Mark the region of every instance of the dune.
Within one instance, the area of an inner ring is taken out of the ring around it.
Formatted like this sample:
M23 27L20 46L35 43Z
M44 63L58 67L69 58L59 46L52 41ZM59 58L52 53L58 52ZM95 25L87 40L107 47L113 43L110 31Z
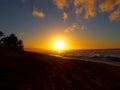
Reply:
M7 90L5 89L14 90L60 90L104 90L119 90L120 88L120 66L117 66L100 63L91 62L82 60L64 59L57 57L52 56L44 54L35 53L31 52L26 52L4 51L0 51L0 90Z

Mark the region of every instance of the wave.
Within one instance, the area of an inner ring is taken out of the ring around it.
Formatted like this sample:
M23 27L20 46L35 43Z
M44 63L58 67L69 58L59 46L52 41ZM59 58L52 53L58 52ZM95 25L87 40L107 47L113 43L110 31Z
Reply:
M90 61L100 62L109 63L114 63L115 65L115 63L120 65L120 49L105 49L101 50L72 50L59 53L53 54L59 57L73 59L81 60Z

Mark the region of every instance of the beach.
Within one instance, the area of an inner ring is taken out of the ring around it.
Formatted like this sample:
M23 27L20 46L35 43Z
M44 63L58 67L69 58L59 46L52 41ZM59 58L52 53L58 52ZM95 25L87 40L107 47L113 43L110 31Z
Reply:
M3 90L7 90L5 89L12 90L119 90L120 88L120 66L111 65L102 63L99 63L81 60L69 59L63 59L59 57L56 57L45 54L36 53L23 51L24 52L5 51L1 51L0 54L0 89Z

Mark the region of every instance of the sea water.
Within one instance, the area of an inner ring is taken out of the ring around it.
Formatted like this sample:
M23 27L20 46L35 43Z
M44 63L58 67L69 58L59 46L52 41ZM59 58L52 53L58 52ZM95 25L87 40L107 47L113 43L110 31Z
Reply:
M120 49L95 49L93 50L71 50L60 52L56 52L54 55L58 56L62 58L71 59L82 60L89 61L98 62L110 64L115 64L120 65Z

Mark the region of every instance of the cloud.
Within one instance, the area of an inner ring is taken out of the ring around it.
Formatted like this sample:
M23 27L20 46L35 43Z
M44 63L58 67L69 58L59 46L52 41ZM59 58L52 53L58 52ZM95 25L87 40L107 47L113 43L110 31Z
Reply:
M110 15L108 16L111 21L115 21L115 20L119 19L119 11L120 9L118 9L120 6L120 0L51 0L60 11L61 9L64 13L63 12L63 17L62 17L65 22L68 18L69 13L64 12L65 9L65 11L69 11L69 9L70 9L74 10L74 14L77 16L82 14L84 19L88 19L93 18L98 14L108 12L110 12ZM44 18L45 16L46 15L42 12L36 9L34 9L33 14L32 12L33 16L41 17L39 18ZM23 0L21 1L25 2L28 0Z
M103 12L107 12L113 10L113 7L114 9L116 2L115 4L115 0L105 0L105 1L99 4L99 9Z
M110 12L110 11L113 11L109 16L110 21L117 21L120 20L120 0L105 0L104 2L100 3L99 8L102 12ZM116 6L118 6L116 7ZM117 7L118 7L118 8ZM114 11L113 10L114 10Z
M78 25L79 24L75 23L73 24L65 29L64 32L68 33L67 32L75 31L77 29Z
M65 11L63 14L63 18L65 22L68 18L68 15Z
M75 7L77 7L81 4L84 3L85 0L74 0L74 2L73 2Z
M96 15L96 0L74 0L73 4L74 3L75 10L75 14L78 15L84 12L85 13L84 16L85 19L89 19L89 18L97 16Z
M85 14L84 18L87 19L92 18L90 17L95 17L96 15L96 5L95 0L87 0L85 6L84 5L85 10Z
M58 7L57 8L62 10L63 9L68 6L68 4L67 0L53 0L54 4Z
M81 14L83 12L83 8L76 8L75 13L77 15Z
M116 0L116 4L120 5L120 0Z
M86 29L85 25L82 25L80 30L82 31L86 30Z
M32 15L40 18L44 18L45 16L45 15L42 11L38 11L38 9L36 8L34 8L34 12L33 10Z
M119 9L113 12L109 17L110 20L113 21L120 21L120 7Z
M120 9L117 7L120 7L120 0L73 0L74 7L75 9L75 13L76 15L80 15L80 14L84 13L84 19L88 19L96 16L96 11L99 11L100 9L101 13L104 12L111 12L112 10L112 12L109 17L110 20L112 21L119 20L120 16Z
M71 32L77 30L83 31L87 29L86 28L84 24L80 25L78 23L74 23L70 26L68 27L63 31L66 33Z

